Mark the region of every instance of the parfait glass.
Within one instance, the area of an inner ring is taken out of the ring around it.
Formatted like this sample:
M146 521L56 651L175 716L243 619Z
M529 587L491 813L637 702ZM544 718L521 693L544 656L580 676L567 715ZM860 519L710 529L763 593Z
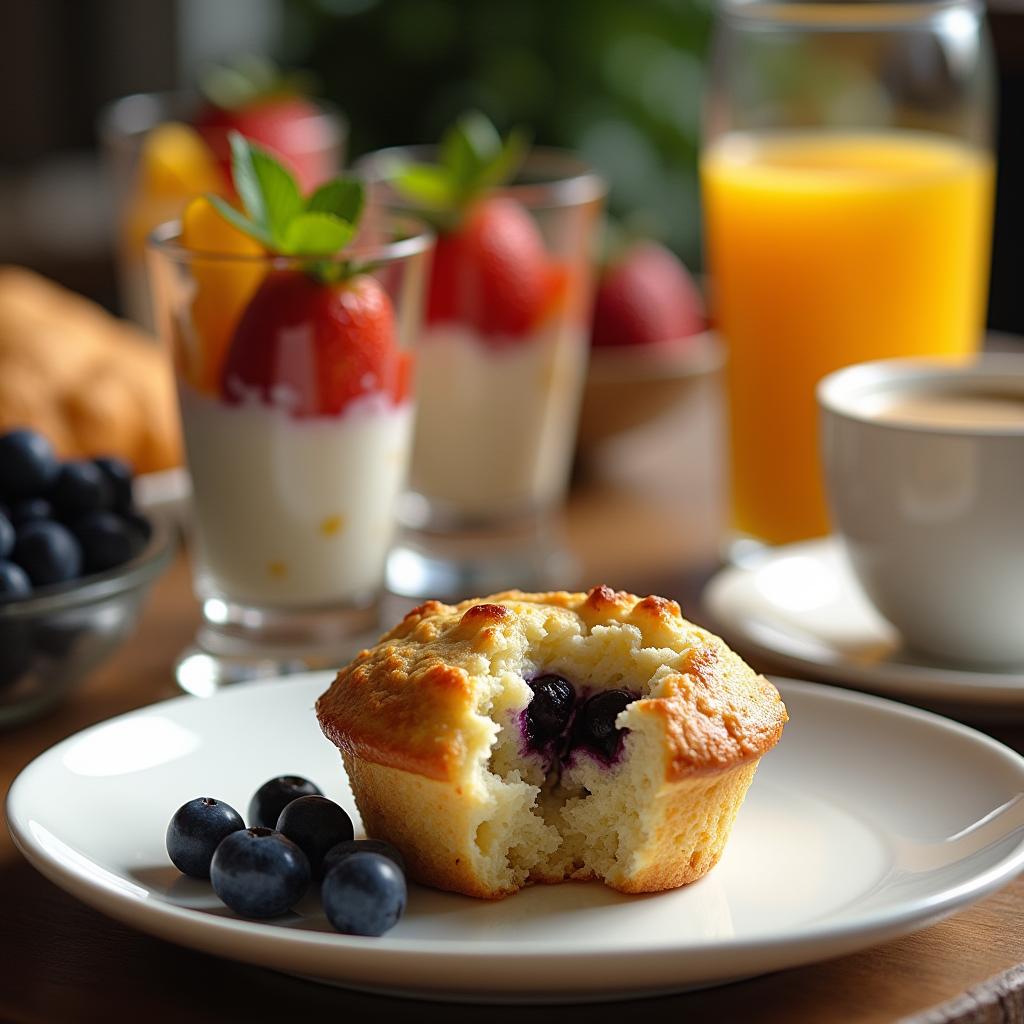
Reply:
M964 358L976 350L982 338L988 285L994 168L991 151L992 63L982 4L974 0L790 2L722 0L712 53L701 169L712 311L727 348L733 527L741 541L731 548L734 558L763 544L783 544L828 533L829 525L820 466L815 386L823 376L848 364L890 357L927 355Z
M396 217L333 257L299 257L196 250L182 245L179 224L162 225L150 239L149 268L160 332L173 356L193 498L193 583L203 614L194 645L177 665L177 681L189 692L206 695L221 685L243 679L340 664L375 626L398 498L404 486L412 439L414 356L422 321L424 286L434 236L423 225Z
M602 179L575 156L558 150L533 149L511 184L487 192L480 200L506 228L509 221L537 239L529 266L502 266L499 240L492 266L465 268L465 253L453 257L455 242L437 212L413 205L389 184L390 170L405 162L431 163L437 159L436 147L421 146L377 151L356 165L371 184L370 218L402 212L433 219L439 233L417 363L418 414L409 488L399 508L403 531L388 561L388 589L403 596L458 598L508 587L539 588L564 585L573 563L559 535L555 516L567 492L588 353L595 248L606 189Z
M114 191L118 280L122 314L149 329L156 327L146 276L146 243L151 232L163 223L179 218L190 198L210 192L230 196L227 127L205 126L201 132L191 126L199 102L186 92L136 93L110 103L99 115L98 130ZM289 125L287 153L269 146L296 177L304 193L336 176L344 165L348 128L344 115L329 104L317 102L306 116Z

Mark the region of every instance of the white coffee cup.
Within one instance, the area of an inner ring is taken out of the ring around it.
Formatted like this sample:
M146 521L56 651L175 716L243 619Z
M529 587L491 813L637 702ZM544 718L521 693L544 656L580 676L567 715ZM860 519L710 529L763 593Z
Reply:
M873 604L898 629L908 646L944 660L998 667L1024 664L1024 424L955 421L956 417L940 422L894 416L895 407L933 396L981 395L1016 409L1016 398L1024 402L1024 355L991 354L966 364L918 359L862 363L831 374L818 385L825 476L834 529L842 540L857 578Z

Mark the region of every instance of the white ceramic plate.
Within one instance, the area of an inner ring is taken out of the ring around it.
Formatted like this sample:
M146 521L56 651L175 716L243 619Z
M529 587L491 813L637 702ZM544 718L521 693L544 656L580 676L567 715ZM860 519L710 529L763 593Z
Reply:
M532 888L499 903L411 887L408 914L392 932L378 940L332 933L310 894L294 913L274 924L243 921L218 903L206 884L182 878L168 863L163 844L166 824L177 805L197 795L217 795L244 811L253 788L283 771L305 774L354 812L337 753L320 735L311 707L330 677L319 674L233 688L208 700L177 698L95 726L57 745L26 768L9 791L8 816L13 835L28 859L53 882L100 910L146 932L210 953L354 987L411 995L501 1001L608 999L711 984L845 954L921 927L1000 887L1024 867L1024 759L985 736L925 712L820 685L780 683L792 717L781 743L762 763L722 862L703 880L675 892L630 898L595 884Z
M726 567L711 580L703 596L704 605L725 638L742 653L768 659L783 670L803 676L835 682L892 696L975 710L1024 712L1024 668L1002 672L942 665L903 648L895 629L876 612L861 590L838 543L830 538L778 547L764 552L748 564Z

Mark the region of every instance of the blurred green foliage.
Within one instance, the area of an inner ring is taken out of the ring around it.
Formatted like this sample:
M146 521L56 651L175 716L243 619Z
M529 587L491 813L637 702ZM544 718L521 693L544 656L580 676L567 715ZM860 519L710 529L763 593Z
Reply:
M482 108L504 131L519 124L531 128L536 142L575 148L611 181L611 211L631 229L667 240L692 267L700 264L699 211L696 169L703 62L709 40L712 0L285 0L285 31L279 56L288 64L312 69L320 79L323 94L344 110L351 121L351 156L389 145L436 141L446 126L467 108Z

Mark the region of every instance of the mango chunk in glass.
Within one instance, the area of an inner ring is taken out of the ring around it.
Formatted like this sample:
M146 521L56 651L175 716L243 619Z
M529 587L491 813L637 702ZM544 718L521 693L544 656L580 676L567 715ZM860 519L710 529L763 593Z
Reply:
M188 204L182 219L181 244L194 252L211 254L208 259L195 258L192 265L196 291L191 306L191 331L185 329L180 350L184 358L180 370L191 385L201 392L215 395L219 390L221 372L237 323L266 272L262 261L226 260L222 256L259 256L265 252L260 244L228 223L206 197L197 197Z

